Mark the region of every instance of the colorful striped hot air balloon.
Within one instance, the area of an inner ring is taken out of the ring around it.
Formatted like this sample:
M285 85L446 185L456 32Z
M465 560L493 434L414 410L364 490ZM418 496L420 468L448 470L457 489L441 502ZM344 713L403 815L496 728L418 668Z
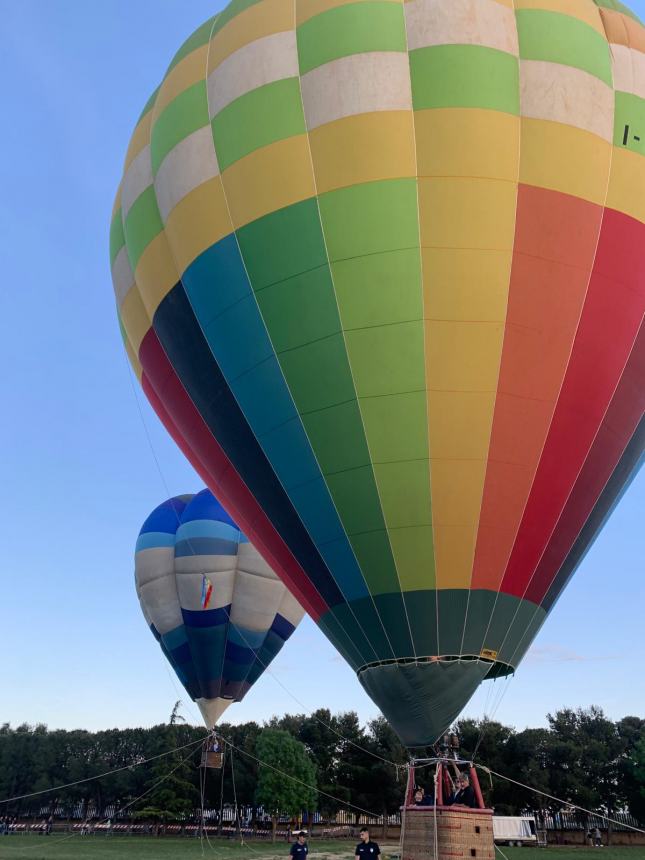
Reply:
M187 39L146 106L132 138L111 224L112 272L126 348L152 406L196 469L355 670L363 685L409 747L432 742L459 712L483 678L512 673L642 458L645 344L645 29L623 4L610 0L236 0Z
M195 495L179 496L168 500L156 508L144 522L136 544L135 565L136 588L144 616L167 658L190 696L198 705L208 727L212 727L232 701L240 701L280 650L302 618L303 610L278 578L207 489Z

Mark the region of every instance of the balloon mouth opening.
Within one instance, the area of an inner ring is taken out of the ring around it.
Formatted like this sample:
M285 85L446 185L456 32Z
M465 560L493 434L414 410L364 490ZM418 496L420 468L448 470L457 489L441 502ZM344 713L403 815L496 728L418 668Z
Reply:
M411 666L435 663L447 664L475 662L488 664L489 668L484 679L491 679L507 676L515 671L514 667L508 663L497 659L495 651L476 655L432 655L412 657L394 658L378 661L374 661L363 665L356 671L359 679L363 673L371 669L387 666Z

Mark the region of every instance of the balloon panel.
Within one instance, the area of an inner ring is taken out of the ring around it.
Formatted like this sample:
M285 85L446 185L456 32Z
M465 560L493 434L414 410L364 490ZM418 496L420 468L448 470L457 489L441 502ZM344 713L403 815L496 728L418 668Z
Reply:
M194 496L182 496L169 499L153 511L142 527L136 546L135 567L136 588L144 615L163 651L191 698L199 703L208 725L212 724L232 701L240 701L276 655L302 618L303 610L209 491L205 490Z
M643 452L645 256L645 30L622 3L479 0L295 4L274 0L230 4L184 43L134 129L110 232L112 269L126 349L153 406L188 458L262 553L358 673L361 681L408 744L424 743L442 732L483 676L513 672L637 465ZM434 701L412 719L401 689L409 701ZM445 672L436 659L460 658L457 669ZM392 665L402 669L392 684Z

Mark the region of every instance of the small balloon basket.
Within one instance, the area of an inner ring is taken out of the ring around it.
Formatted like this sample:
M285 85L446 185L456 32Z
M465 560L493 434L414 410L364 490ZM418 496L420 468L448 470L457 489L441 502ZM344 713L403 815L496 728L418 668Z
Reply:
M212 734L206 740L203 745L200 765L202 768L217 769L221 769L224 762L224 747L222 743L216 735Z
M494 810L485 808L476 772L469 762L451 760L451 764L460 767L463 772L467 772L478 804L476 808L469 808L446 805L452 788L447 760L428 759L414 762L409 769L405 804L402 808L401 851L401 860L464 860L472 858L479 860L495 860L492 816ZM434 792L424 798L424 805L417 805L414 801L415 791L418 787L415 777L415 765L423 764L423 778L434 784Z

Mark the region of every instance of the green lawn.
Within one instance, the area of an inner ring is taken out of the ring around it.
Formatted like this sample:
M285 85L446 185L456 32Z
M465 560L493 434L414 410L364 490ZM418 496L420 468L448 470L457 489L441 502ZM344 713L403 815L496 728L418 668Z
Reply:
M0 860L24 858L30 860L122 860L142 858L149 860L163 860L173 858L212 858L216 860L271 860L288 857L288 843L282 842L274 844L256 842L247 847L225 840L211 839L210 845L205 841L203 847L196 838L146 837L95 836L82 838L78 835L71 837L55 834L49 837L34 835L14 835L0 838ZM601 851L583 848L555 848L543 849L502 847L503 854L510 860L597 860L644 860L645 847L623 848L605 848ZM339 841L310 842L310 860L352 860L354 841ZM502 854L497 854L498 860L502 860ZM387 846L383 853L387 858Z
M85 858L100 860L126 860L130 858L145 858L149 860L164 860L168 858L195 858L209 857L217 860L287 860L289 853L289 843L282 841L276 843L254 842L249 848L233 841L210 838L210 844L204 839L203 850L199 839L192 837L181 838L136 836L132 837L114 835L108 838L103 834L85 837L54 834L50 836L17 834L0 838L0 858L24 858L30 860L78 860ZM354 842L334 840L316 842L311 845L310 856L313 860L321 860L344 857L348 860L353 856Z

